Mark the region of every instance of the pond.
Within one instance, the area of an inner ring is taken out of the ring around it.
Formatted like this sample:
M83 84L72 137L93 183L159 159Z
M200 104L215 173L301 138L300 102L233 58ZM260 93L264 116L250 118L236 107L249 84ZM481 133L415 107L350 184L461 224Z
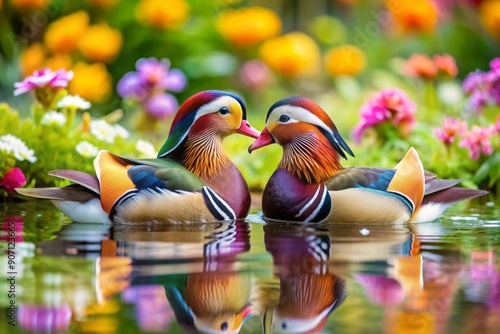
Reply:
M34 201L28 203L0 204L2 227L0 286L0 333L197 333L264 333L498 333L500 326L500 205L490 202L464 202L449 209L442 218L430 223L407 225L347 225L329 224L304 226L292 223L265 223L256 211L244 221L228 223L152 224L136 226L71 223L48 202ZM9 230L14 240L7 241Z

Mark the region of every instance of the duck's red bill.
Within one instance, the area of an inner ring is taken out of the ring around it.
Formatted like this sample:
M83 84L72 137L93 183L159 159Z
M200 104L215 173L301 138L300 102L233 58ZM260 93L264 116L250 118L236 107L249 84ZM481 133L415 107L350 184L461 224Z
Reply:
M273 138L269 133L267 129L268 128L264 128L260 134L260 135L251 145L248 150L250 153L254 150L271 144L275 142Z
M248 121L246 120L242 120L240 127L236 130L236 132L254 138L258 138L259 134L259 131L252 127Z

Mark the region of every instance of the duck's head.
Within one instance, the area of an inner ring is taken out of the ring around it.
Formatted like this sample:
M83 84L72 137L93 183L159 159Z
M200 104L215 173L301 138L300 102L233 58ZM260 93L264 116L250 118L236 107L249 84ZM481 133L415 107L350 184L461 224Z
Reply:
M246 321L253 315L250 305L244 307L241 311L237 313L227 312L223 312L219 314L213 315L209 315L204 317L200 317L194 316L194 326L198 331L202 333L219 334L236 334L240 332L241 328Z
M321 182L332 176L341 167L340 158L347 158L346 153L354 157L353 153L338 131L335 125L325 111L312 100L299 96L293 96L278 101L272 105L267 114L266 125L260 135L249 148L249 152L276 142L283 147L284 155L279 167L287 170L309 183Z
M200 92L188 98L180 107L175 116L170 129L169 136L158 153L158 157L165 157L171 154L182 146L181 144L190 136L198 136L206 140L215 137L222 138L234 133L239 133L256 139L260 133L246 120L246 107L242 99L238 96L230 92L215 90L209 90Z

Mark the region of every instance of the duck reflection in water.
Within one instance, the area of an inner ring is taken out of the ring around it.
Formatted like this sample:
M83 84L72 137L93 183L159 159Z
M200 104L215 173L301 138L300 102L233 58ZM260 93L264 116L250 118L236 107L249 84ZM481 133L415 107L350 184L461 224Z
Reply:
M251 292L253 285L253 277L251 273L239 272L241 266L239 255L250 250L248 222L221 223L180 225L176 228L171 225L141 231L138 226L131 227L133 234L129 228L117 227L114 236L122 250L133 258L134 276L131 286L162 286L178 323L186 333L238 333L245 322L252 314Z
M450 332L448 327L454 300L459 287L459 280L461 268L460 254L455 251L437 251L422 244L418 236L412 233L412 244L407 253L391 260L385 274L361 273L354 275L357 281L363 287L370 302L383 307L384 311L383 333L446 333Z
M298 225L273 224L264 226L266 250L272 255L275 274L279 279L279 300L270 303L270 309L266 310L263 319L265 332L280 333L319 333L324 327L331 312L337 308L345 299L345 287L343 279L329 272L328 266L330 251L330 238L328 230L320 227L309 227Z

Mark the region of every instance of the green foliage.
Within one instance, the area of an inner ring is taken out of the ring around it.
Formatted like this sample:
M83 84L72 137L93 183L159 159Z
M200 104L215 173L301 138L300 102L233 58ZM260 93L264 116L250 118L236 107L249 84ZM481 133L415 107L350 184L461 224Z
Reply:
M123 155L133 158L143 157L136 147L137 137L125 138L117 136L110 142L98 138L88 131L82 129L83 124L80 115L77 115L76 124L72 129L67 128L69 121L63 126L53 123L46 125L34 121L34 117L21 118L18 112L5 104L0 104L0 135L9 134L13 135L25 142L28 147L33 150L37 160L33 163L26 161L18 161L11 155L7 155L0 149L0 177L12 167L16 166L20 168L26 176L27 182L26 187L39 187L62 186L67 185L68 181L56 178L48 175L48 171L59 169L72 169L94 174L93 162L95 154L91 156L86 156L79 153L76 148L79 143L86 141L100 150L105 149L119 155ZM43 117L44 110L35 104L32 110L32 116L40 112ZM5 189L0 189L5 197Z

